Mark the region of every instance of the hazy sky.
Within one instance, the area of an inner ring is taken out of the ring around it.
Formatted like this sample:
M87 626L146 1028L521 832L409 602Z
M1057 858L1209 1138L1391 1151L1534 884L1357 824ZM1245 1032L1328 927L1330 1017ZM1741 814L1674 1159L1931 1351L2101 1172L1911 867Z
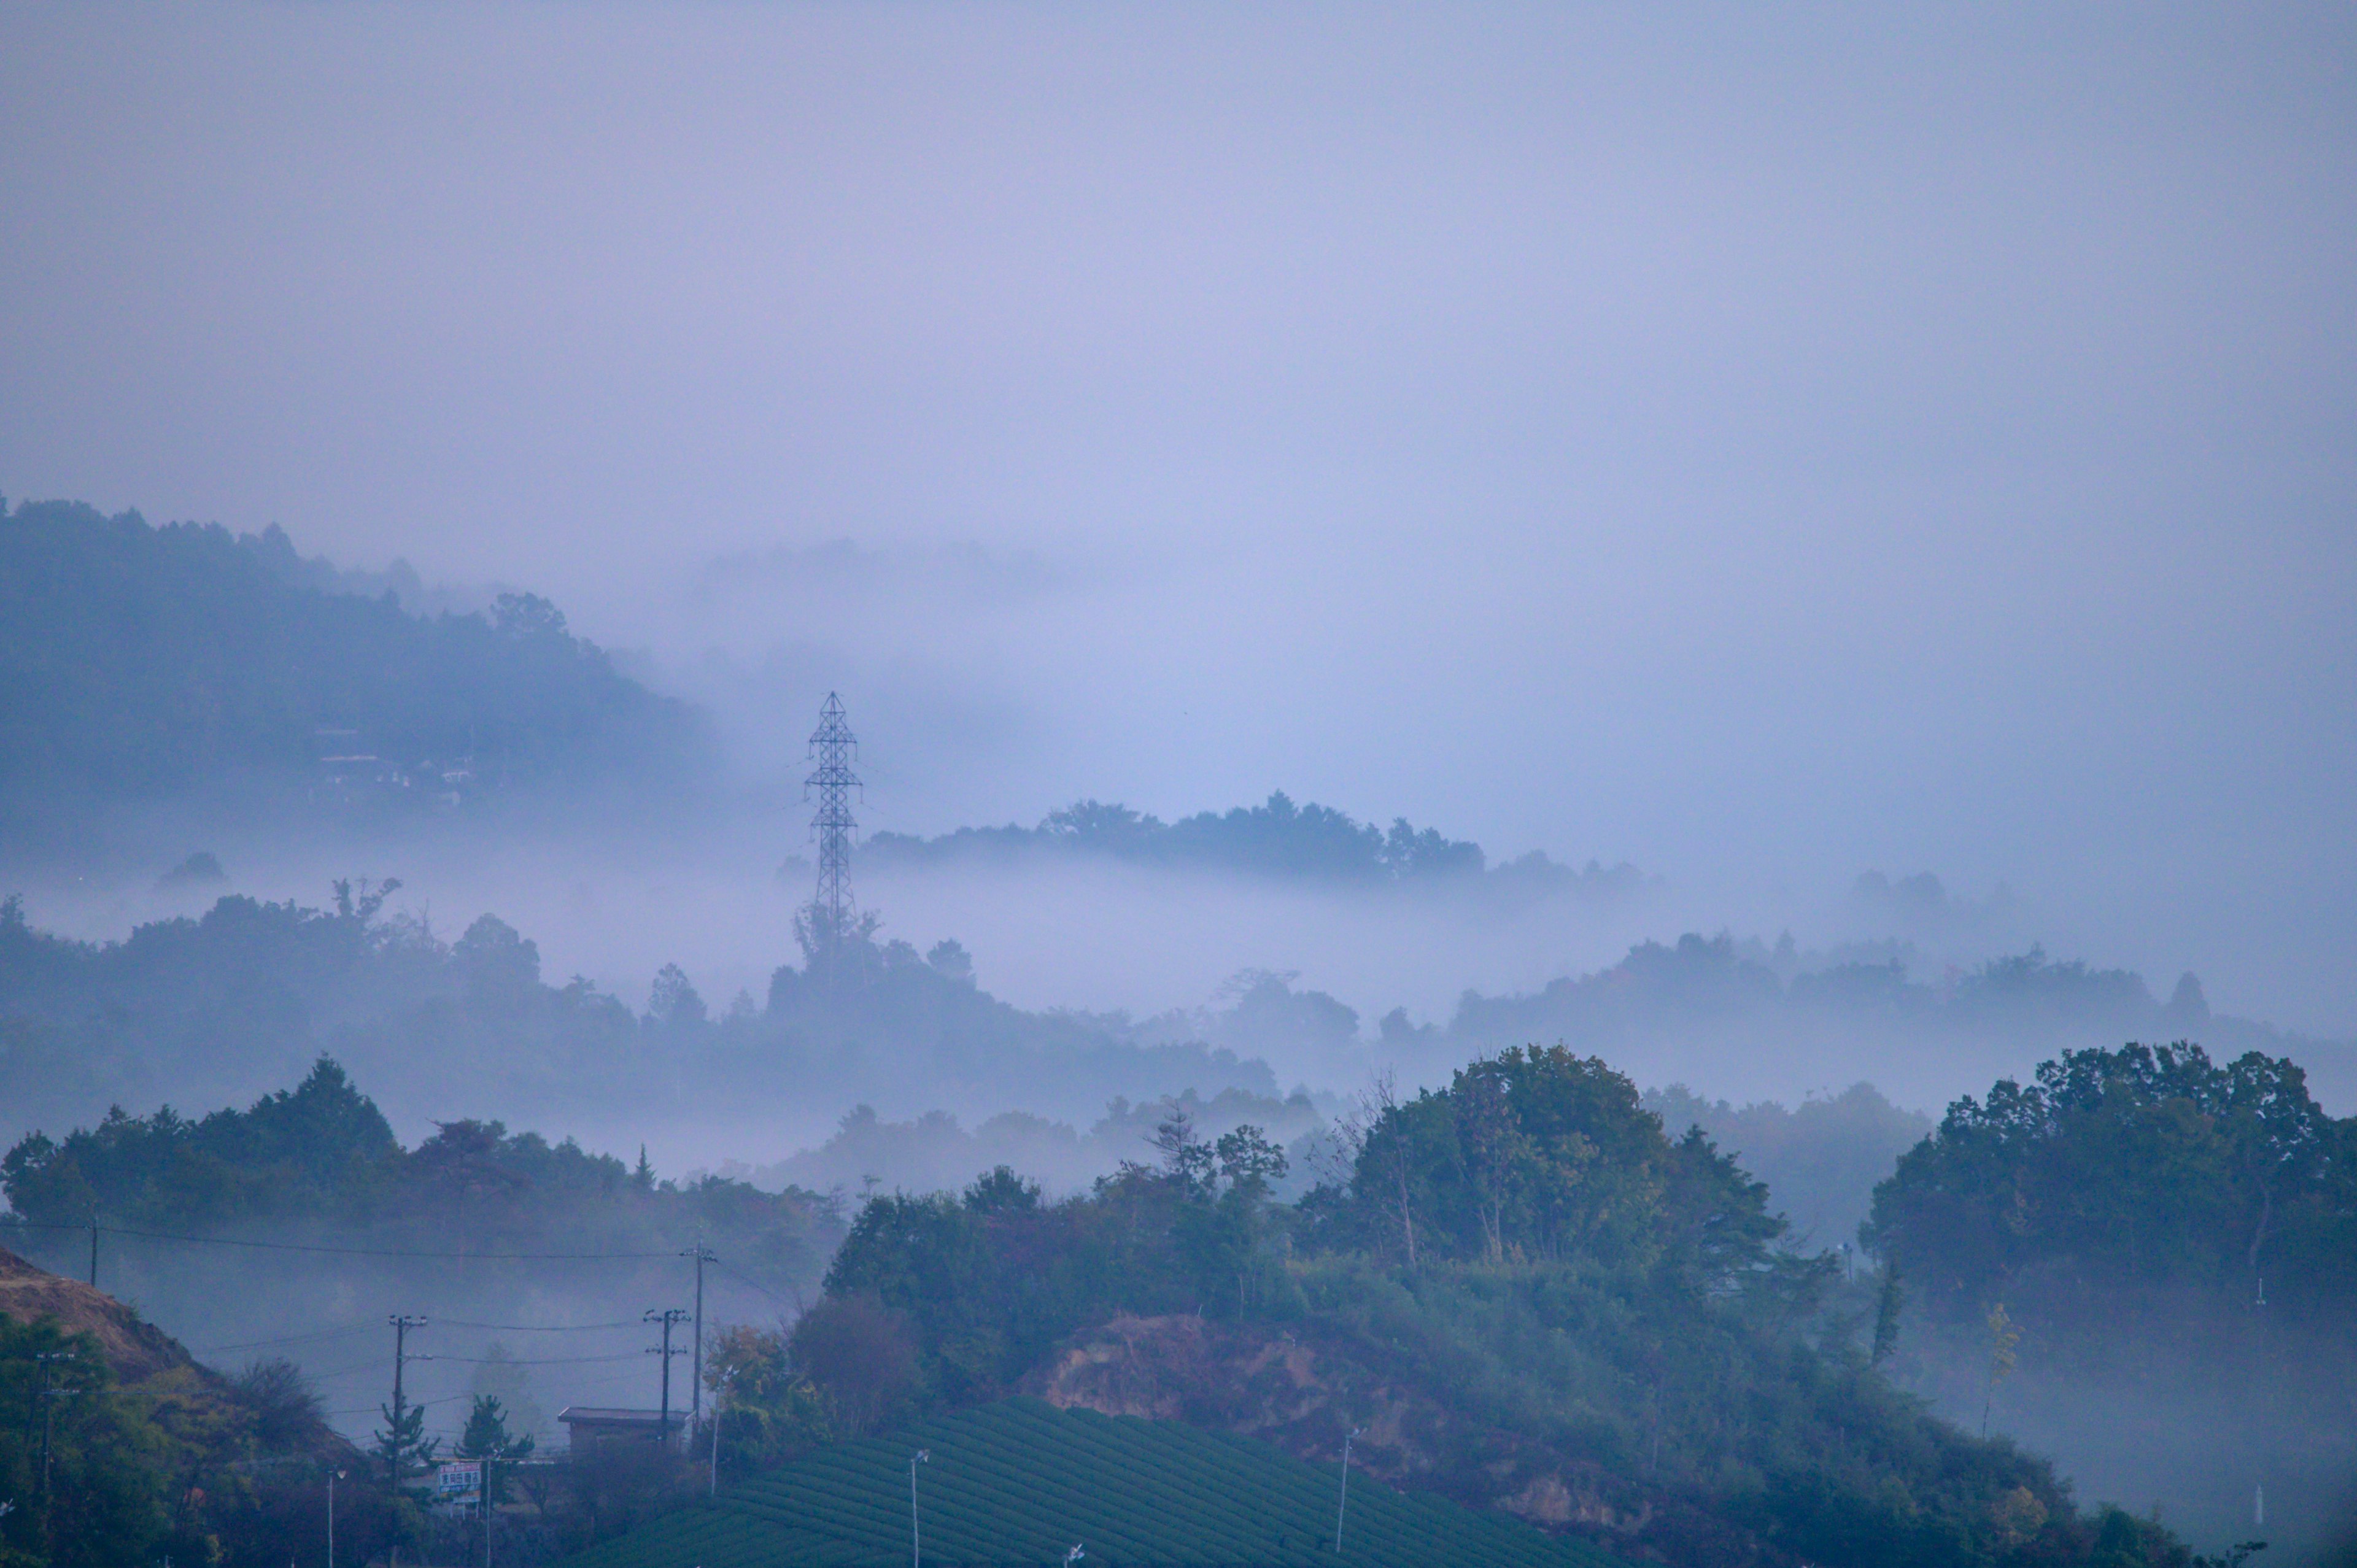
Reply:
M431 580L542 586L587 630L723 710L751 768L797 755L821 694L842 685L867 745L871 823L917 829L1038 814L1082 793L1178 812L1286 789L1372 817L1404 813L1505 851L1630 858L1743 912L1877 868L2016 888L2067 951L2208 980L2214 1002L2341 1036L2357 1033L2357 15L2345 7L1704 8L102 5L0 9L0 490L291 532L348 564L409 558Z

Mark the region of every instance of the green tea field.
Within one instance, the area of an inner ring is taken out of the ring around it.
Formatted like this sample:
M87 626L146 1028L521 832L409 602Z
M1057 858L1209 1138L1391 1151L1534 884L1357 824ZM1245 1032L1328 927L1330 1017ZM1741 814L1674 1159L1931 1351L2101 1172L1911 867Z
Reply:
M1114 1568L1361 1563L1372 1567L1602 1568L1617 1560L1586 1544L1556 1540L1517 1520L1391 1489L1353 1470L1340 1558L1333 1551L1339 1467L1304 1463L1257 1442L1168 1423L1059 1410L1039 1400L1017 1399L930 1422L907 1434L830 1449L729 1491L716 1502L698 1502L574 1558L573 1568L893 1568L910 1561L909 1458L920 1447L931 1456L919 1470L922 1562L934 1564L1054 1565L1079 1545L1085 1563Z

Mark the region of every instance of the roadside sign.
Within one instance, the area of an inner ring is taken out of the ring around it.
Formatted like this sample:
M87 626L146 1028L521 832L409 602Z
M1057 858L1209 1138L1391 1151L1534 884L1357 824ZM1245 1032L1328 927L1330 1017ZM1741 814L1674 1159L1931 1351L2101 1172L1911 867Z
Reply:
M436 1497L442 1501L463 1501L480 1495L482 1481L482 1467L479 1460L445 1462L437 1467Z

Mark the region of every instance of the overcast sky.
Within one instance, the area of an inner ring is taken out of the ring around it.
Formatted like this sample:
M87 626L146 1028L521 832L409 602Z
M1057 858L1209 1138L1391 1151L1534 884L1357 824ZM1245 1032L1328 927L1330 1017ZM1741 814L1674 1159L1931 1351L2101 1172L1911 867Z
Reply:
M1369 816L1411 815L1501 851L1627 858L1747 910L1787 891L1929 867L1968 894L2008 882L2069 951L2210 981L2213 1001L2342 1036L2357 1032L2357 25L2349 7L1700 8L135 5L0 9L0 491L291 532L307 553L551 592L582 629L721 709L748 768L798 755L820 695L841 685L867 745L872 824L918 829L1039 814L1083 793L1174 813L1288 790Z

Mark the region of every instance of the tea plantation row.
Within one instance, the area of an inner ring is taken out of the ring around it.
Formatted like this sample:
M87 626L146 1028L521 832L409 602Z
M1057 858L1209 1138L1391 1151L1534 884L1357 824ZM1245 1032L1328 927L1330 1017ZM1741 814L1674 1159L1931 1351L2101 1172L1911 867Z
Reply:
M1012 1400L931 1422L905 1434L831 1448L733 1490L716 1501L691 1505L575 1558L572 1568L891 1568L910 1561L909 1456L921 1447L931 1456L918 1471L923 1563L933 1565L1053 1565L1079 1544L1091 1568L1251 1568L1351 1563L1383 1568L1480 1564L1489 1568L1604 1568L1615 1560L1583 1543L1557 1541L1519 1521L1396 1491L1353 1472L1340 1557L1333 1550L1339 1468L1300 1462L1264 1444L1174 1423L1059 1410L1037 1400Z

